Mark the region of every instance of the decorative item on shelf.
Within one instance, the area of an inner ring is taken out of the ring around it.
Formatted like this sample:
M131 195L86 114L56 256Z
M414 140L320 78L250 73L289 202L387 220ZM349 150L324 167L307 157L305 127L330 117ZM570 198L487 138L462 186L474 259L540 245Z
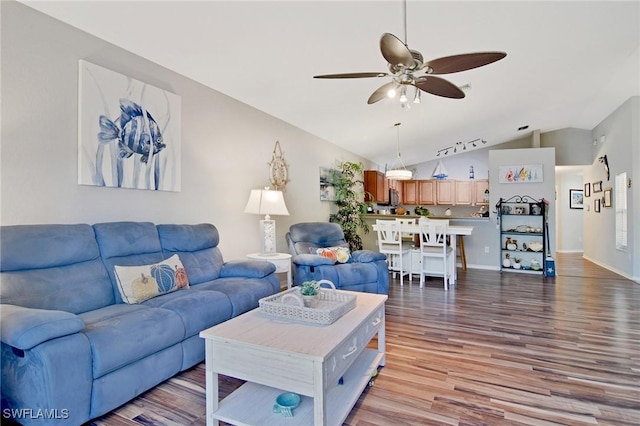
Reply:
M521 260L518 258L514 258L512 263L512 267L515 269L521 269Z
M275 255L276 251L276 230L275 221L271 219L270 215L289 215L283 196L282 191L270 190L267 186L263 189L255 189L251 190L250 196L244 210L245 213L265 215L264 219L260 221L260 230L262 237L260 247L260 253L264 255Z
M506 247L507 250L515 251L518 250L518 245L517 240L508 238L507 240Z
M484 190L484 199L483 197L484 202L488 204L490 200L490 192L488 188Z
M533 270L538 271L542 269L541 265L539 261L535 259L532 259L530 262L530 268Z
M445 211L445 216L451 216L452 214L451 210L448 207Z
M320 287L318 281L312 280L303 282L300 288L300 294L302 295L305 307L308 307L312 308L316 306L319 297L319 293Z
M504 268L510 268L511 266L510 254L508 252L506 255L505 253L505 258L503 259L502 264Z
M471 165L469 171L469 179L472 180L473 180L475 175L474 173L474 169L473 165ZM466 144L465 147L466 149Z
M386 171L385 175L387 179L392 180L410 180L413 175L411 171L407 170L401 158L400 149L400 144L399 127L402 123L395 123L394 125L397 130L397 157L392 164L391 168Z
M270 183L276 190L280 190L285 191L285 187L288 181L288 174L287 165L284 159L282 150L280 146L279 141L276 141L272 155L272 160L268 163L270 167Z
M301 401L300 395L290 392L286 392L281 394L276 398L276 402L273 407L273 413L281 414L285 417L293 417L293 410L298 407Z

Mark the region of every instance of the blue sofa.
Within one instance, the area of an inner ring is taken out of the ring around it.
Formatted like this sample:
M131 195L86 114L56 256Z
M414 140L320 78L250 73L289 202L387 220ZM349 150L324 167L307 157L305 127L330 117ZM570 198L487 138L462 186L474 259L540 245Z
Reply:
M1 399L3 419L10 418L22 424L80 424L110 411L176 374L204 360L204 340L198 336L201 331L257 307L259 299L276 293L281 289L273 264L265 262L248 260L225 262L218 247L219 237L217 229L211 224L187 225L156 225L146 222L113 222L97 224L3 226L0 230ZM189 281L188 286L135 304L123 303L115 267L156 264L177 254Z
M320 252L348 250L349 245L345 239L343 231L339 224L326 222L306 222L292 225L286 235L286 239L292 256L294 285L300 285L303 281L324 279L332 281L337 289L382 294L388 294L389 286L389 275L386 255L370 250L360 250L349 253L348 260L344 261L318 254Z

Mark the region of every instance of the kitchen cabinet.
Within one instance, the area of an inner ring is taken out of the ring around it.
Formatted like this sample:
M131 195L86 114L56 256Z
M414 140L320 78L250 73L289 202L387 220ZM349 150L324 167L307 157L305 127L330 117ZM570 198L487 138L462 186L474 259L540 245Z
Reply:
M452 180L436 180L436 201L438 205L455 205L456 199L455 197L456 181Z
M407 205L435 205L435 180L409 180L402 182L402 204Z
M418 205L435 205L436 184L436 180L419 180L418 183Z
M407 205L418 205L418 181L412 180L402 181L402 204Z
M364 180L365 202L373 202L383 204L389 203L389 185L384 173L376 170L364 170Z
M473 197L474 193L473 192L474 182L471 180L466 180L462 181L455 181L455 205L472 205L474 201Z
M486 206L490 203L488 199L485 200L485 191L489 191L489 183L488 179L481 179L473 181L473 185L472 189L473 193L473 197L472 199L474 205L482 205Z

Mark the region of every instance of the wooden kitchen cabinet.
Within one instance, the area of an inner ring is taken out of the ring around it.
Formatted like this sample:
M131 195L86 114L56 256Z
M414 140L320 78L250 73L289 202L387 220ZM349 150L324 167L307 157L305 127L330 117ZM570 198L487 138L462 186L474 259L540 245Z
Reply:
M473 205L483 205L487 206L489 204L489 200L485 200L485 191L489 189L489 183L488 179L480 179L474 181L473 190Z
M436 180L436 197L438 205L455 205L456 200L455 196L456 192L456 180Z
M472 205L474 201L473 197L474 193L473 190L474 185L472 180L466 180L462 181L455 181L455 205Z
M389 188L388 181L385 176L384 173L376 170L364 170L364 181L365 201L385 204L389 202Z
M407 205L418 205L418 181L412 180L408 180L406 181L402 181L402 204Z
M434 205L436 201L436 180L419 180L418 183L418 205Z

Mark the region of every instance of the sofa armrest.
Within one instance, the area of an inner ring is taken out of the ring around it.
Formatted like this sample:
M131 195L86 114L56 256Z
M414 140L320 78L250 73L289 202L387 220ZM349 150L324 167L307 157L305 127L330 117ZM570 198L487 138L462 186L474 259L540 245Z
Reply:
M0 311L0 331L2 342L18 349L27 350L32 348L43 342L79 332L84 329L85 323L76 315L67 311L49 310L28 308L14 305L2 304Z
M377 261L382 260L386 260L386 256L385 254L370 250L360 250L352 252L352 262L359 263L368 263Z
M335 265L336 261L329 258L318 255L310 254L301 254L293 256L292 260L295 265L302 266L310 266L312 267L324 265Z
M224 263L221 270L220 277L235 277L258 278L263 278L275 272L276 266L270 262L254 260L235 260Z

